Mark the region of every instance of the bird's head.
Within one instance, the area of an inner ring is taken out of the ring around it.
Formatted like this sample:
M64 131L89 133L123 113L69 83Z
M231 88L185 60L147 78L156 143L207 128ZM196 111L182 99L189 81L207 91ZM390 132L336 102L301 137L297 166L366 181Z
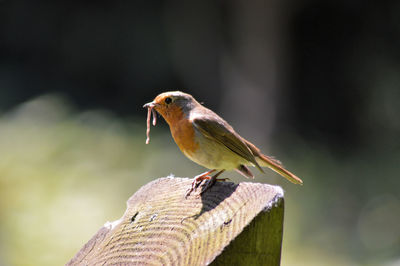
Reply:
M153 101L148 103L143 106L146 108L150 108L156 110L159 114L163 116L164 118L169 124L180 119L184 116L188 116L191 110L200 104L189 94L178 91L172 91L170 92L166 92L162 93L155 97Z

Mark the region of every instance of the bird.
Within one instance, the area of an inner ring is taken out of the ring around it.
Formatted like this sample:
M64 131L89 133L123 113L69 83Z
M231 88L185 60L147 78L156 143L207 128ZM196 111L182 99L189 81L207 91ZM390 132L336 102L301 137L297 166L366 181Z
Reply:
M204 193L208 189L215 184L217 180L225 181L227 179L216 179L226 170L235 170L247 178L254 178L253 174L247 166L255 166L260 172L265 173L262 167L267 167L271 169L295 184L303 184L303 180L284 168L281 162L272 157L265 155L253 144L238 134L231 125L213 111L207 108L200 103L190 94L179 91L169 91L160 94L155 97L153 101L146 104L142 107L148 108L147 127L147 144L149 140L150 124L151 113L153 116L153 126L156 122L156 118L154 110L163 117L168 124L173 138L183 154L191 160L209 170L194 177L192 184L185 195L186 199L204 180L209 180L208 184L203 189L200 194ZM214 176L209 176L215 172Z

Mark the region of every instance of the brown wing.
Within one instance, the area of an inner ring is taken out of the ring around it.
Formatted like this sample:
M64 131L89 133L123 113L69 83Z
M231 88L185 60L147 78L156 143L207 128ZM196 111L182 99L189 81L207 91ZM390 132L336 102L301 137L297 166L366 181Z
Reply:
M212 139L220 143L238 155L242 157L255 165L260 171L264 173L264 172L257 162L252 152L241 137L223 120L210 119L206 117L204 118L197 118L193 120L194 126L208 138Z

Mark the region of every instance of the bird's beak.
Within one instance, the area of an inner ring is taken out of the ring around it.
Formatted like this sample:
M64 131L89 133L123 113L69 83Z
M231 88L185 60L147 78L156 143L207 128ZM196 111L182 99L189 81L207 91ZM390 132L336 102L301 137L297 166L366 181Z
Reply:
M147 108L152 108L156 106L156 103L154 102L151 102L147 103L142 107Z

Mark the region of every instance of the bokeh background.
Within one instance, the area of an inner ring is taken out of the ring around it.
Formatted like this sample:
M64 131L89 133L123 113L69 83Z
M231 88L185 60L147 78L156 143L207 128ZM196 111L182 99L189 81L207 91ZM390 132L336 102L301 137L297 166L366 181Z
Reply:
M171 174L191 177L205 170L184 157L173 142L166 124L161 118L156 128L152 128L150 145L144 145L146 111L141 106L163 91L179 89L188 92L229 121L238 132L284 162L285 166L304 180L304 186L294 186L270 171L264 175L258 172L255 181L281 185L286 192L286 206L282 265L400 265L400 28L400 1L283 1L279 0L185 1L170 0L148 1L54 1L2 0L0 4L0 265L57 265L66 263L105 222L120 219L125 209L125 202L138 188L156 178ZM245 181L233 173L225 173L236 182Z

